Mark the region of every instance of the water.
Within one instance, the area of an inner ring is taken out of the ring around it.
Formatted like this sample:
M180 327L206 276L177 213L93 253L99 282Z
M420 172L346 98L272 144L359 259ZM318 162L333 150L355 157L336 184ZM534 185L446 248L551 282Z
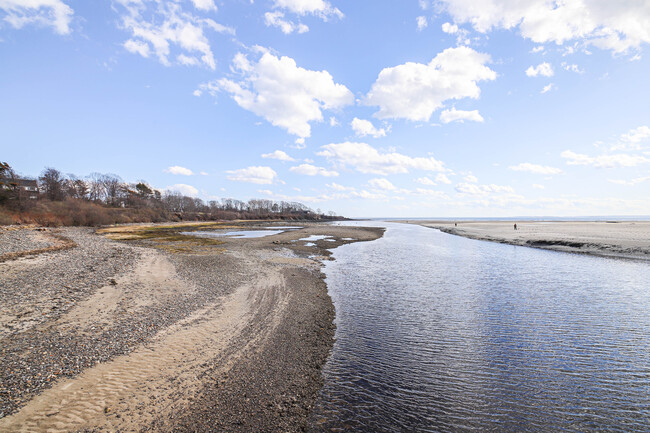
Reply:
M386 223L374 223L388 228L382 240L346 245L333 250L336 261L326 263L327 283L336 308L336 343L324 370L325 384L311 419L312 430L334 431L413 432L455 431L650 431L650 263L586 256L470 240L417 226Z
M187 235L201 237L226 237L249 238L255 238L264 237L281 233L282 233L286 230L243 230L241 231L218 232L216 231L204 231L182 232L182 234Z

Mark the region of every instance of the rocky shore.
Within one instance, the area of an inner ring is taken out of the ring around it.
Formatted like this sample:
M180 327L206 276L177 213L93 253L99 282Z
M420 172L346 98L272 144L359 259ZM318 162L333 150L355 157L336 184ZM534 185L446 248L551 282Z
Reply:
M67 228L53 233L77 246L0 262L0 295L5 302L0 307L0 431L301 431L306 428L307 417L322 382L320 369L327 357L333 341L333 307L319 268L331 249L344 243L377 239L382 233L381 229L309 224L302 228L267 237L246 239L224 238L206 243L193 236L148 236L124 236L130 240L113 240L115 233L97 234L91 229ZM0 234L0 245L9 252L47 248L47 233L24 229ZM312 235L331 236L311 242L300 240Z

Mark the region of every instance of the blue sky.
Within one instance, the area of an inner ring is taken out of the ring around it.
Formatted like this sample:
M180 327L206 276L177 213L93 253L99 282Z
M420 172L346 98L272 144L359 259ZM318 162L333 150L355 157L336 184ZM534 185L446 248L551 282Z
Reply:
M156 188L177 190L209 200L226 197L289 200L348 216L434 217L556 215L650 215L650 64L646 55L650 38L650 1L441 0L437 1L233 0L0 0L0 157L24 175L37 175L48 165L82 177L92 172L115 173L127 181L147 180Z

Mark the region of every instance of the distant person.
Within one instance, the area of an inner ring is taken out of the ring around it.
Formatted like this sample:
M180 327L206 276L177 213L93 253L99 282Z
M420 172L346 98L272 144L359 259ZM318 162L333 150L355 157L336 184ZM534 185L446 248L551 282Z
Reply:
M454 223L455 227L457 227L457 223Z
M517 230L517 225L515 222L514 226L514 230Z

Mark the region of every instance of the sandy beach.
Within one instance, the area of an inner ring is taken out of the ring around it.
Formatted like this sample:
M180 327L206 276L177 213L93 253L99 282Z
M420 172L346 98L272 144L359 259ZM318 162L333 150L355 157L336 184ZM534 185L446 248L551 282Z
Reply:
M620 257L650 260L650 222L646 221L626 222L571 222L491 221L487 222L465 221L452 222L446 221L407 221L410 223L438 229L444 232L474 239L561 251L607 256ZM514 230L514 224L517 224L517 230Z
M146 225L143 232L105 231L99 234L87 228L1 230L0 253L6 260L0 264L0 352L0 432L145 431L179 432L210 431L304 431L307 418L322 383L321 369L333 344L334 310L321 272L322 260L328 260L329 249L345 243L372 240L382 236L382 229L293 223L304 228L262 238L204 238L180 235L175 228L165 228L163 237ZM312 235L332 236L310 242L299 240ZM229 227L250 228L251 223L229 223Z

